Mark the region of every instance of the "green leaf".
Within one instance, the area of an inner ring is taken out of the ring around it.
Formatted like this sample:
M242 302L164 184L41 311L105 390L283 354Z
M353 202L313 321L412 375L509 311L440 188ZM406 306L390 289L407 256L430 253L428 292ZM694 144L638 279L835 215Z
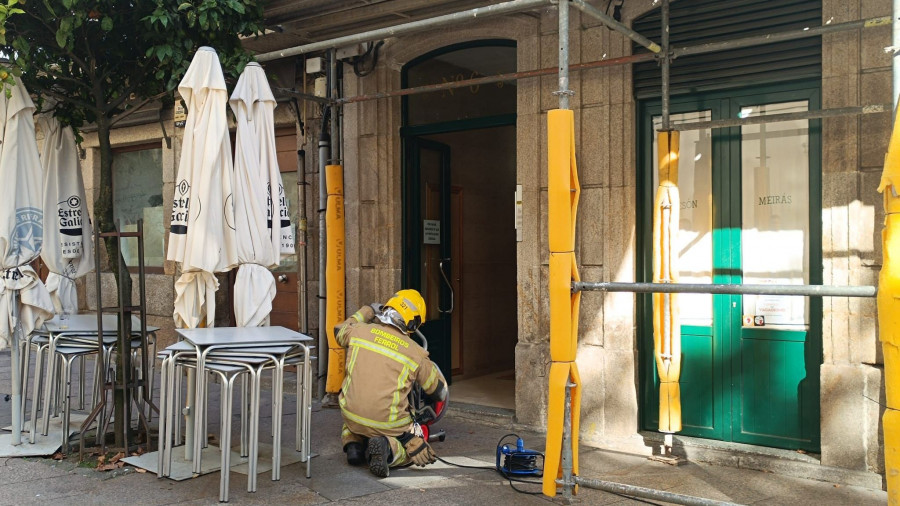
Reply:
M72 8L75 2L75 0L63 0L63 5L67 10Z
M104 31L108 32L112 31L113 27L114 27L114 23L112 18L108 16L104 16L101 22L101 27Z
M183 2L185 3L180 4L177 9L180 12L189 9L193 7L191 3L187 2Z
M66 43L67 37L65 32L61 29L56 32L56 41L59 47L62 48L66 47Z

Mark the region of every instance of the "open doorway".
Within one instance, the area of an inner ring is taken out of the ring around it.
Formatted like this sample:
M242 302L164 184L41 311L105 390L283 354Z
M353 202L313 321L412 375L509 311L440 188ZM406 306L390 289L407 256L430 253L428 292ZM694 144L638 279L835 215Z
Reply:
M404 114L410 124L404 127L404 285L421 290L428 307L423 332L429 340L429 351L450 381L453 402L514 409L515 387L515 347L517 340L516 240L513 200L516 182L515 85L471 90L453 96L434 94L410 97ZM446 49L422 57L405 68L405 83L419 85L432 81L415 73L420 65L431 79L444 74L491 75L515 70L515 47L505 43L499 46L489 44Z

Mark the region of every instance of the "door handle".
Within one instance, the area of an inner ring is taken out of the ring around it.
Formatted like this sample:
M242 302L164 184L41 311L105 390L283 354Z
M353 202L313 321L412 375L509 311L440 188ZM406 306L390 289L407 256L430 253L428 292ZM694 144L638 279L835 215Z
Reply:
M444 261L448 262L452 259L448 258L440 259L439 266L439 270L443 279L447 286L450 291L450 308L446 310L439 307L439 312L449 314L453 312L454 306L454 299L455 297L452 285L448 278L444 269Z
M285 274L281 274L277 276L277 281L281 283L286 284L288 283L288 276Z

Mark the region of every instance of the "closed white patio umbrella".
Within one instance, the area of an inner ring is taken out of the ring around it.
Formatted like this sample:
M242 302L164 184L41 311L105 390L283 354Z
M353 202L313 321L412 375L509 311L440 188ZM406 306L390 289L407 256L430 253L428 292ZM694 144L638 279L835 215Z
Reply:
M233 171L230 141L226 116L227 90L218 57L214 49L207 47L200 47L179 86L179 92L187 107L187 116L180 160L177 173L167 259L180 263L182 274L175 285L176 293L174 316L176 325L192 329L203 323L209 327L213 327L215 312L215 292L219 285L213 273L228 271L237 265L232 195Z
M234 176L226 111L228 95L223 73L215 50L209 47L200 47L179 86L179 92L186 105L187 116L176 182L167 258L180 264L182 273L175 285L174 317L176 326L184 328L213 327L215 318L215 293L219 285L214 273L228 271L237 265L232 192ZM200 455L194 455L195 444L194 431L199 429L195 403L196 392L192 370L188 375L188 404L194 406L187 416L185 458L194 460L194 471L199 473Z
M274 111L276 104L264 71L258 63L250 62L242 73L229 102L237 121L234 169L235 173L235 222L239 266L234 289L234 309L237 326L256 326L267 325L276 291L274 277L269 269L277 266L283 256L294 254L294 241L282 179L277 160L274 126Z
M92 271L94 267L92 233L82 175L78 161L75 140L71 127L63 127L51 114L41 114L37 120L45 136L41 151L41 161L43 168L43 211L46 218L43 234L43 245L41 257L50 272L47 277L46 284L57 313L74 314L78 312L78 299L74 280Z
M0 350L10 346L12 354L12 411L13 431L11 445L21 444L21 385L19 355L19 340L52 316L53 307L46 289L28 264L39 256L43 238L43 225L41 168L36 139L33 118L34 105L23 85L17 80L16 85L10 88L10 95L0 92L0 133L2 137L0 144L0 244L0 312Z

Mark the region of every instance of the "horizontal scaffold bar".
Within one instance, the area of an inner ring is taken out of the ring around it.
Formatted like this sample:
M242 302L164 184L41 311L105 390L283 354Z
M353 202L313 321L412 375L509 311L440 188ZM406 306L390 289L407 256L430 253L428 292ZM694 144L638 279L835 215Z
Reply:
M844 116L882 113L891 111L891 104L872 104L874 105L844 107L840 108L814 110L792 113L752 116L736 118L676 124L670 126L671 130L681 131L698 130L712 128L725 128L755 124L772 123L787 121L803 120L836 117Z
M573 291L631 292L636 293L690 293L715 294L770 295L833 297L875 297L877 288L873 286L796 285L760 284L701 284L679 283L651 283L641 282L637 283L615 282L572 282Z
M334 48L338 48L381 39L403 35L449 25L456 25L491 16L514 13L552 5L550 0L512 0L486 6L393 26L335 38L257 55L256 60L262 62Z

